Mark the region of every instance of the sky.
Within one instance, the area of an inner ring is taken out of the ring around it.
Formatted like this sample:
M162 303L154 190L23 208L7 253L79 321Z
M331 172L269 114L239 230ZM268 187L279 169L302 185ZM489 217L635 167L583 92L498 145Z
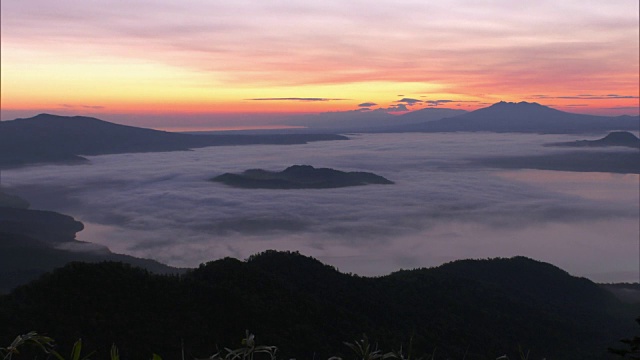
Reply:
M89 115L120 123L164 129L179 129L278 125L286 115L296 114L381 109L393 113L433 106L472 110L500 101L533 101L566 111L606 115L639 114L639 4L637 0L489 1L456 0L435 2L419 1L354 1L252 0L246 1L90 0L2 0L1 7L1 120L8 120L44 112L66 115Z

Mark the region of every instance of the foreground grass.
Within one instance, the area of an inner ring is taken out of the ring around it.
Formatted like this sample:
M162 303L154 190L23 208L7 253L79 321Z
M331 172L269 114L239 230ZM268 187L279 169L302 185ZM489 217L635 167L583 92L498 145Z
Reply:
M0 355L3 360L13 360L14 356L18 357L25 348L35 348L48 359L67 360L89 360L96 354L93 352L82 354L82 339L77 340L71 349L69 357L65 357L57 351L54 339L34 332L30 332L23 335L17 336L9 346L0 348ZM278 347L274 346L256 345L255 336L248 331L241 342L242 346L235 349L225 348L206 358L194 359L195 360L253 360L260 359L277 360ZM381 360L388 359L409 360L413 359L420 360L433 360L435 356L435 351L427 357L413 357L411 353L411 344L406 354L401 347L398 351L385 352L378 348L377 344L371 343L365 334L362 339L351 342L343 342L352 352L355 360ZM109 356L109 360L120 360L118 348L113 344ZM520 360L529 360L528 352L520 351ZM163 360L159 354L151 354L150 360ZM344 360L338 356L332 356L327 360ZM508 356L502 355L495 360L508 360ZM181 360L185 360L184 353Z
M71 349L69 357L65 357L56 350L56 345L53 338L41 335L36 332L30 332L23 335L17 336L9 346L0 348L0 355L3 360L11 360L21 355L26 348L35 348L38 353L46 355L46 359L69 360L90 360L96 353L82 354L82 340L78 339ZM208 357L193 360L277 360L278 347L274 346L257 345L254 334L247 331L241 342L242 346L235 349L225 348ZM371 343L366 335L362 335L362 339L344 343L352 352L353 360L383 360L387 359L410 360L435 360L436 350L427 356L415 357L411 352L411 342L406 354L401 347L398 351L385 352L378 348L377 344ZM625 349L609 349L610 353L628 359L640 359L640 336L635 338L620 340L629 348ZM118 348L114 345L110 348L109 360L120 360ZM529 352L521 349L519 353L519 360L529 360ZM159 354L150 354L150 360L163 360ZM496 358L496 360L510 360L506 354ZM343 357L333 356L327 360L343 360ZM181 360L186 360L183 352ZM37 355L32 359L38 359Z

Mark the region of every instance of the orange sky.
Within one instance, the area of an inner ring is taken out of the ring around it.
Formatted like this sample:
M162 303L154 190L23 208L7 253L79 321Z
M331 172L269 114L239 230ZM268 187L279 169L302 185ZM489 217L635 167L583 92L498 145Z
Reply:
M420 1L262 1L213 2L209 1L141 1L3 0L1 4L1 120L35 115L40 112L95 116L108 120L142 126L163 128L236 126L276 124L283 114L355 110L363 103L376 103L370 108L393 108L401 98L419 99L408 110L429 106L474 109L499 101L534 101L567 111L601 114L639 114L639 6L637 0L599 1L442 1L437 4Z

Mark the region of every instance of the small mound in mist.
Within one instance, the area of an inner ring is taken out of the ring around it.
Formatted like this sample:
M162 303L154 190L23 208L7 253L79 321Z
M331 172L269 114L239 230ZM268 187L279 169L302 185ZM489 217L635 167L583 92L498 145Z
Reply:
M627 147L640 148L640 139L631 132L623 131L617 131L615 132L611 132L603 138L595 140L579 140L571 142L564 142L548 144L550 146L579 147L598 147L621 146Z
M307 165L294 165L280 172L275 172L259 169L253 169L247 170L240 174L226 173L216 177L210 180L220 182L230 186L245 188L282 189L312 189L335 188L366 185L371 184L393 184L393 182L381 176L367 172L345 172L329 168L317 168Z

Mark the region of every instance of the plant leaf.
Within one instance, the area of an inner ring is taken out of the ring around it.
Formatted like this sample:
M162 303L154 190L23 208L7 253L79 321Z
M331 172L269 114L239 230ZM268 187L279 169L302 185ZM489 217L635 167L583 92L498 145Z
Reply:
M83 340L79 339L74 343L73 349L72 347L71 358L73 360L79 360L82 346L82 341Z

